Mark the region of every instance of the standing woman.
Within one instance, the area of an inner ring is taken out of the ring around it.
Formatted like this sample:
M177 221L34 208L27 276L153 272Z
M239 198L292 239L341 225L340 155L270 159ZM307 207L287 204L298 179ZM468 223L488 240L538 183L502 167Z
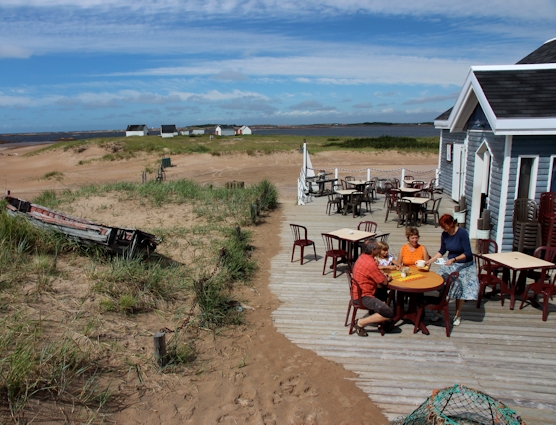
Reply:
M430 257L426 248L424 245L419 244L419 230L415 227L407 227L406 230L406 235L408 243L403 245L400 250L398 257L398 263L402 266L414 266L417 260L423 260L427 261Z
M443 231L441 238L441 245L440 250L427 262L428 266L448 252L446 263L439 267L438 274L446 278L451 273L455 271L459 272L459 278L453 282L449 295L450 299L456 298L456 313L453 322L453 326L459 326L461 319L461 310L466 300L476 300L478 295L479 285L477 274L477 270L473 261L473 257L468 232L464 229L459 227L456 220L450 214L445 214L440 218L439 223Z

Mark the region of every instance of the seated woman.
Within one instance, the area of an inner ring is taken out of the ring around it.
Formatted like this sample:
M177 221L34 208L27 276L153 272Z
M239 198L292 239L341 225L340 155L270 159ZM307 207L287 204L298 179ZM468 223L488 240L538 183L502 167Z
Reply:
M408 243L403 245L400 250L398 257L398 263L403 266L414 266L417 260L423 260L428 261L430 257L427 250L424 246L419 244L419 232L417 228L413 227L407 227L406 230L406 235Z

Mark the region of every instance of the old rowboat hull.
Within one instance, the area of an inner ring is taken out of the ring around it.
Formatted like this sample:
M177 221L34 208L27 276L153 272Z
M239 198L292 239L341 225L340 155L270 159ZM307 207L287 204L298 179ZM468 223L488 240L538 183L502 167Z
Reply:
M155 250L158 243L156 236L137 229L110 227L88 220L67 215L27 201L6 195L8 215L24 217L37 227L62 233L85 244L101 246L114 253L132 256L139 253L148 255Z

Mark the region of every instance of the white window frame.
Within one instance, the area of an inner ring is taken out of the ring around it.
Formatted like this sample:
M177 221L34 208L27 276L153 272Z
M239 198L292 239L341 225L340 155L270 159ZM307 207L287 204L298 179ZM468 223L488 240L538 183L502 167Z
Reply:
M521 171L521 166L522 158L533 159L533 163L531 168L531 172L529 185L528 196L529 199L536 199L536 188L538 172L539 160L539 155L519 155L518 160L516 178L515 191L514 196L514 200L518 198L519 182L519 178Z
M551 186L552 176L554 163L556 159L556 155L551 155L550 158L549 168L547 182L547 187L546 191L549 192L551 188Z

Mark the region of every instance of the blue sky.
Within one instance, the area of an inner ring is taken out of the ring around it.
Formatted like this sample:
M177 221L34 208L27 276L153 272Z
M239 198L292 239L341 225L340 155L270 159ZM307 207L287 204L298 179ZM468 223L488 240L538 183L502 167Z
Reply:
M0 0L0 133L121 129L132 123L157 127L163 124L175 124L179 127L208 123L233 124L277 124L352 123L370 121L407 122L429 122L452 105L471 65L512 64L556 36L556 0L470 0L464 1L402 0L73 0Z

